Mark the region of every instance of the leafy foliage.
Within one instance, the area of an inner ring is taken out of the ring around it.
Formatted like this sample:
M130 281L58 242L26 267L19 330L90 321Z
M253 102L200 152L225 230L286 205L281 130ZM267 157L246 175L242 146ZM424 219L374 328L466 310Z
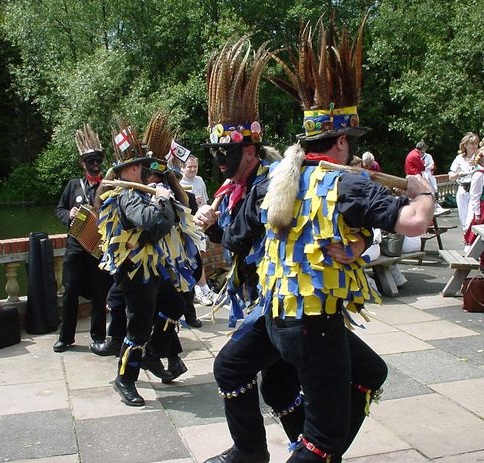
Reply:
M114 114L122 114L139 132L143 131L153 113L162 108L168 111L181 143L200 157L200 172L209 184L218 182L209 157L198 147L206 138L205 66L210 55L230 38L249 34L255 48L268 40L271 50L296 43L300 24L328 16L333 7L353 32L369 8L370 13L365 32L364 50L363 96L359 109L361 121L373 129L363 140L362 150L371 149L386 172L402 175L405 155L420 138L425 139L437 164L438 172L446 172L462 134L468 131L484 132L484 54L482 50L484 11L479 0L449 0L443 3L432 0L327 0L316 2L296 0L280 0L276 3L263 0L255 4L246 0L185 0L182 5L176 0L83 0L7 0L0 3L0 139L3 151L0 161L0 178L10 173L9 182L0 184L0 190L9 196L40 193L41 198L57 198L69 177L79 174L74 137L75 130L87 121L97 131L110 157ZM265 138L282 151L301 130L302 109L267 81L262 83L260 98L261 119L265 126ZM28 182L39 182L21 193L17 186L20 175L28 175ZM277 73L281 70L272 62L266 72Z

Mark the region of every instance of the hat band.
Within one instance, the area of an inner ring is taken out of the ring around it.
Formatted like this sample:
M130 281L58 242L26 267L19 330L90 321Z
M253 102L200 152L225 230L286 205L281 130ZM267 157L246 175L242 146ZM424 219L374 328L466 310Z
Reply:
M310 110L304 111L304 117L303 126L305 130L306 136L314 136L325 132L339 130L350 127L357 127L359 124L356 105L350 107L338 108L330 110Z
M150 170L162 173L166 171L167 169L167 164L162 162L155 161L151 163L149 168Z
M127 159L119 159L114 162L113 166L118 167L116 166L121 166L125 164L134 163L141 163L146 162L148 161L150 157L146 156L142 156L144 157L131 157Z
M249 137L251 142L257 143L262 140L262 125L257 121L251 122L253 123L235 125L233 124L216 124L209 129L210 133L210 143L218 144L231 143L239 143L247 141Z

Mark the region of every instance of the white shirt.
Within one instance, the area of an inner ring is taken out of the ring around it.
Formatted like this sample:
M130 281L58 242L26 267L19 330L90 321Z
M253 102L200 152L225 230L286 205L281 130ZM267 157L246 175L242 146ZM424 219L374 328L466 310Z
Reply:
M472 168L468 160L464 159L463 155L457 155L452 163L450 168L450 172L458 173L459 174L464 173L468 173L469 175L458 177L456 181L459 185L463 183L470 183L471 180Z
M202 205L207 204L209 198L204 180L200 176L196 176L191 180L184 177L179 181L182 186L191 186L191 192L196 196L200 196L202 199L202 203L198 206Z

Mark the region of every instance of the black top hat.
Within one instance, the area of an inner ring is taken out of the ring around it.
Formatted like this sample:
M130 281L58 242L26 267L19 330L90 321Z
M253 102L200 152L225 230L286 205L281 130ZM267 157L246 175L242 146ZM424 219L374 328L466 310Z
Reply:
M124 120L121 117L117 116L117 120L120 132L113 130L113 144L115 161L112 167L114 171L118 171L126 167L136 164L141 164L144 166L148 166L152 161L152 153L147 151L146 146L142 145L138 138L137 132Z
M89 158L96 156L100 156L104 158L104 154L102 146L97 133L91 128L89 124L83 124L82 128L77 130L75 136L76 145L79 153L79 160L84 161Z
M359 126L357 107L361 92L361 72L363 28L366 18L364 18L354 41L351 47L348 30L344 25L340 31L335 23L334 13L326 30L320 18L317 27L319 42L314 37L314 31L309 22L300 30L298 48L291 54L298 58L284 62L277 52L271 55L281 65L287 75L287 80L276 77L268 77L271 81L300 102L304 112L303 128L305 132L296 136L303 141L309 141L345 135L358 137L368 132L369 128Z
M226 147L238 145L258 144L262 142L263 130L259 117L258 99L260 78L263 70L270 56L264 45L256 53L253 49L248 38L244 37L235 42L229 40L220 52L213 54L208 63L207 68L208 116L209 141L201 146L210 148L220 146Z

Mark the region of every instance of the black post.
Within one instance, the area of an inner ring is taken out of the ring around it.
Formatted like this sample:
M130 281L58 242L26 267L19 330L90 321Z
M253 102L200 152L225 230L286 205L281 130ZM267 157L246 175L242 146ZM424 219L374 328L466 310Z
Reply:
M28 296L26 318L26 332L33 334L42 334L54 331L58 328L59 320L57 306L56 287L53 260L53 248L47 234L42 232L31 232L29 236L29 252L27 268L28 278Z

